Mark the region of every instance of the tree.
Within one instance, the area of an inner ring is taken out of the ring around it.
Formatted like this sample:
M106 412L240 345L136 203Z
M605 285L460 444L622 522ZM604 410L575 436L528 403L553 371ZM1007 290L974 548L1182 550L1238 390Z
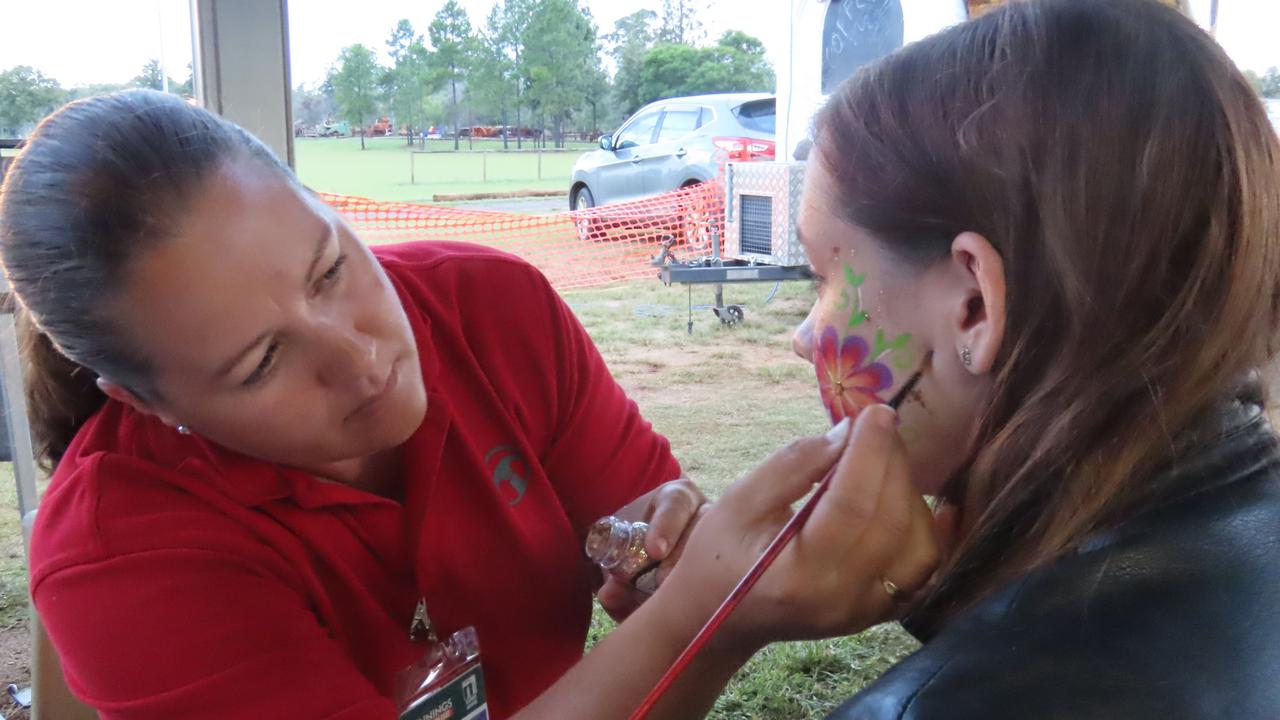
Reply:
M1263 87L1262 78L1255 72L1251 69L1246 69L1242 72L1249 83L1259 95L1263 95Z
M372 51L362 44L356 44L342 49L335 65L330 71L327 81L333 88L335 100L342 118L355 127L360 128L361 148L365 150L364 129L376 114L378 83L382 73Z
M428 29L428 33L434 53L434 63L440 78L450 87L452 123L454 130L454 149L459 150L458 84L464 81L470 70L475 50L471 24L465 11L456 0L448 0L434 18Z
M36 69L25 65L15 67L0 73L0 136L24 135L26 129L34 124L65 101L66 93L53 78L46 77Z
M413 144L414 130L425 124L424 107L427 97L435 91L436 85L430 66L430 54L421 35L416 33L408 20L401 19L387 41L388 51L394 65L383 75L382 84L386 98L397 121L408 128L407 135L407 144Z
M68 102L84 98L107 94L129 89L130 85L114 84L89 84L91 85L76 86L67 91L66 99Z
M155 90L162 90L164 86L164 82L163 73L158 60L152 58L143 67L140 73L130 81L130 85L134 87Z
M661 23L657 36L659 42L666 43L683 44L693 46L702 41L705 31L696 14L697 5L701 4L705 10L706 3L700 3L695 0L663 0Z
M526 41L530 24L539 4L538 0L502 0L501 13L501 30L497 37L497 43L510 64L509 69L514 91L513 103L516 114L517 138L517 147L522 148L522 135L520 131L522 124L522 110L527 104L526 91L531 82L526 61Z
M187 78L184 82L175 84L171 78L170 83L170 91L181 96L189 97L194 96L194 76L193 65L189 62L187 66L188 73Z
M670 43L658 44L647 53L643 61L639 91L639 105L663 98L694 94L698 92L694 79L698 74L706 55L703 51L687 45Z
M501 5L495 4L491 10L484 29L478 34L472 72L468 80L467 92L474 104L480 109L481 113L498 119L503 127L507 127L508 111L513 105L516 80L514 63L507 53L503 38L503 17ZM504 150L509 146L508 134L503 132Z
M542 116L551 120L554 125L557 148L563 146L564 127L574 110L584 106L588 88L599 65L595 26L574 0L540 0L527 30L525 61L529 78L528 99Z
M183 83L178 83L171 78L166 77L158 60L152 58L144 65L139 74L129 81L128 87L132 87L162 91L167 87L169 92L176 94L189 96L193 94L194 80L191 63L188 63L188 80Z
M774 71L766 58L764 44L758 39L740 31L726 31L705 56L693 81L699 92L773 91L775 83Z
M603 38L616 67L613 83L613 98L623 117L633 114L642 104L640 88L642 70L644 59L656 40L656 34L653 25L657 18L655 11L645 9L637 11L616 21L614 31Z
M584 115L583 120L590 119L586 129L592 134L597 134L601 128L601 113L602 105L606 108L605 117L611 119L613 114L607 112L608 102L613 92L607 75L601 65L598 64L588 70L583 87L585 104L589 111L589 115Z
M708 93L727 92L772 91L774 84L774 72L765 57L763 44L757 39L736 30L724 33L716 45L704 49L677 44L661 44L656 46L645 56L641 73L640 98L643 104L661 98Z
M332 98L318 90L308 89L305 84L300 84L292 91L292 104L294 120L308 126L314 126L324 123L334 115L336 108Z
M1280 70L1276 67L1270 67L1260 79L1260 90L1263 97L1272 98L1280 98Z

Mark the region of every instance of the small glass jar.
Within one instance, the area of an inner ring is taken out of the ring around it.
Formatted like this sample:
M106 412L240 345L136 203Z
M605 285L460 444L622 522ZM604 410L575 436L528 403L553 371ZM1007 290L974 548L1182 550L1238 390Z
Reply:
M597 521L589 529L585 544L587 557L611 575L645 592L652 593L656 588L657 562L652 560L645 549L648 524L643 522L630 522L610 515Z

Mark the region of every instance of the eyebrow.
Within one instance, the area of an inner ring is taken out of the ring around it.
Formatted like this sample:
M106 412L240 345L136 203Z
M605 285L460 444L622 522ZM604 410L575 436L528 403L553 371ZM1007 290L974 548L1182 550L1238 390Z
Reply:
M335 229L332 221L326 220L313 254L306 276L305 286L309 286L313 280L318 266L331 239L335 233Z
M320 261L335 232L334 224L330 221L325 221L324 226L312 256L308 269L304 286L310 286ZM257 336L239 352L218 368L215 377L220 380L228 376L243 359L254 351L272 335L272 331L267 331Z

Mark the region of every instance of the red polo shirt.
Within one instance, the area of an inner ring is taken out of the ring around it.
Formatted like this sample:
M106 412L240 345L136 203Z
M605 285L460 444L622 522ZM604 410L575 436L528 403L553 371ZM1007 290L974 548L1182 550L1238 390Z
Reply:
M481 247L433 243L379 248L376 252L407 309L420 351L429 404L425 421L406 446L408 482L404 504L233 454L193 436L186 436L112 401L85 425L60 464L39 512L33 543L31 589L74 693L111 718L394 718L392 677L397 670L421 657L424 646L409 639L409 625L420 596L443 636L469 624L478 627L492 716L506 717L533 699L580 658L590 613L590 577L579 543L586 525L679 473L666 441L653 431L611 377L583 328L539 273L518 259Z

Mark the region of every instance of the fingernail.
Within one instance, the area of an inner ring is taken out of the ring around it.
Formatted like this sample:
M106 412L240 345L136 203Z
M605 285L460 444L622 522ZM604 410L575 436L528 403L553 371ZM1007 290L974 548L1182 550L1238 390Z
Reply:
M864 412L869 412L873 413L872 421L885 430L896 431L898 423L898 415L893 409L886 405L881 404L870 407Z
M849 417L845 417L837 424L830 429L826 435L829 442L836 443L842 442L848 434L851 422Z
M655 543L655 548L659 556L666 558L669 548L669 542L664 538L658 538Z

